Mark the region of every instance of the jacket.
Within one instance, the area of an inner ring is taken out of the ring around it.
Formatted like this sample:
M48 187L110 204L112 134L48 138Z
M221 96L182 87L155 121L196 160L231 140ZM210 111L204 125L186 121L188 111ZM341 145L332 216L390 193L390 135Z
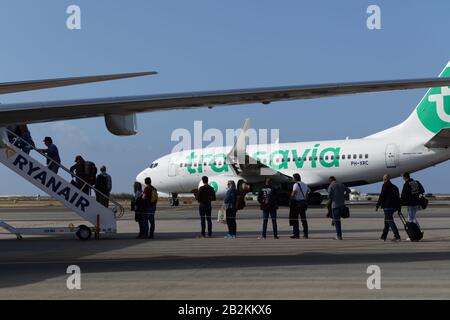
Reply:
M224 198L224 201L225 209L236 209L237 190L233 188L229 188L231 189L228 189Z
M277 190L272 187L272 186L267 185L262 188L258 194L258 201L260 204L260 209L264 211L267 210L274 210L278 209L278 195Z
M385 208L390 208L399 210L400 208L400 197L399 190L391 181L387 181L389 182L384 183L376 206L378 207Z
M215 191L210 185L204 185L200 187L196 196L197 201L201 204L206 205L211 205L211 201L215 201L216 200L216 196Z
M402 190L401 199L401 204L404 206L418 206L420 203L420 195L425 193L425 191L423 187L419 181L416 181L412 179L410 179L405 182Z

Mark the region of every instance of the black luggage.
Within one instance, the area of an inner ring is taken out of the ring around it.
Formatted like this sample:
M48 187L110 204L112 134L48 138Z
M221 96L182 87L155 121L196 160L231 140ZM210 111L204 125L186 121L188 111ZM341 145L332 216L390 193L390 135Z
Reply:
M407 221L401 212L398 212L400 219L404 225L405 230L408 235L409 239L412 241L420 241L423 237L423 233L420 228L416 223Z

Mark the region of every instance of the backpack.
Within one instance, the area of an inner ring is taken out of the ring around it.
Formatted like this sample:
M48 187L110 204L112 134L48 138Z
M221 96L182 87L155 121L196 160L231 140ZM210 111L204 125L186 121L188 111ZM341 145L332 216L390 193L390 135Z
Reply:
M158 200L158 193L155 187L154 189L153 187L151 195L151 200L149 201L153 204L156 204Z
M235 203L236 210L240 210L244 209L246 205L245 200L245 196L241 194L237 194L236 199L236 205Z
M94 163L90 161L85 161L84 168L85 175L87 182L93 184L93 182L95 182L97 174L97 169Z

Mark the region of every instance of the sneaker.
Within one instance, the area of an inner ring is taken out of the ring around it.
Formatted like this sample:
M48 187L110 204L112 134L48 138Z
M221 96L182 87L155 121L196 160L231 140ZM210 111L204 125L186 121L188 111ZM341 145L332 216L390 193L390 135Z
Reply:
M301 237L297 236L290 236L291 239L298 239Z
M401 242L401 239L399 238L394 238L390 241L395 242Z
M232 235L231 238L232 239L236 239L236 235Z
M206 237L203 235L199 235L195 238L199 239L203 239Z
M274 236L274 239L279 239L279 237L278 236Z
M386 240L387 239L381 238L378 240L385 242Z
M405 241L411 241L409 237L405 239L407 240Z
M227 235L223 237L226 239L231 239L233 236L229 234L228 233Z
M261 240L266 240L266 237L262 236L260 236L256 239Z
M336 236L334 239L335 240L343 240L343 238L341 237Z
M305 239L309 239L309 236L307 235L305 235L301 238Z

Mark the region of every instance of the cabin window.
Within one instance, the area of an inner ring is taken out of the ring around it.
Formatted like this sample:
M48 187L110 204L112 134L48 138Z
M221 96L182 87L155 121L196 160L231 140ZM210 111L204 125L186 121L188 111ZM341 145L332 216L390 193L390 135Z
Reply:
M357 159L357 155L355 153L353 156L353 159Z
M360 153L359 158L362 159L363 157L362 153L361 155Z
M368 159L369 157L369 155L367 153L365 156L365 159Z
M329 160L329 156L325 156L325 160Z
M312 161L312 157L310 155L309 160L310 161Z

